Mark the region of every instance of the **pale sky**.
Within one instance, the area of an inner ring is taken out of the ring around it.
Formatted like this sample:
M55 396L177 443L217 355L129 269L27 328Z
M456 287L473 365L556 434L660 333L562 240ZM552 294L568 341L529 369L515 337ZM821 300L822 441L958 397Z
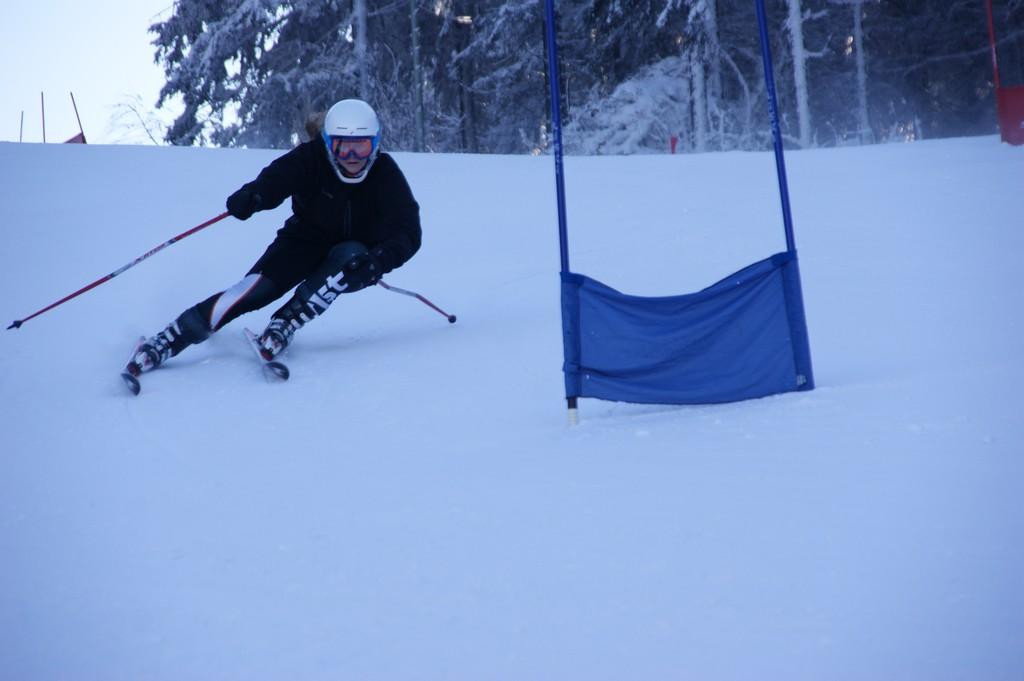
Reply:
M142 106L152 112L163 80L162 70L153 62L154 52L147 26L170 16L173 0L40 0L11 0L0 11L0 141L19 141L22 110L24 114L23 141L43 142L40 93L45 92L46 142L62 142L79 132L69 92L73 92L88 143L150 143L138 124L133 129L111 124L119 106L141 97Z

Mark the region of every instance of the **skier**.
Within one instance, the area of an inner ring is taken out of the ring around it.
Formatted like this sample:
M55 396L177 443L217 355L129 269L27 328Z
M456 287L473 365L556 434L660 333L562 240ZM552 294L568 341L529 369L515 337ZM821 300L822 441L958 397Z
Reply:
M261 356L270 361L290 344L294 332L325 311L339 294L358 291L377 282L380 277L407 262L419 250L421 239L419 208L401 170L390 155L380 152L381 127L373 108L362 100L344 99L331 106L325 117L321 135L292 149L263 169L255 180L244 185L226 199L227 212L244 221L260 210L274 209L291 196L293 212L265 252L241 281L187 309L164 329L141 344L125 370L133 377L155 368L190 345L200 343L239 315L264 307L295 288L293 296L275 312L258 340Z

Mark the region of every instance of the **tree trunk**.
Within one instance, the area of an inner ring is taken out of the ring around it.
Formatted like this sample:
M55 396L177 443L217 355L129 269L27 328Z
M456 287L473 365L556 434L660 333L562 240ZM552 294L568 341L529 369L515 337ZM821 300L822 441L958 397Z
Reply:
M787 26L791 40L792 55L799 135L799 142L802 148L809 148L811 144L811 123L806 72L806 63L807 59L802 32L802 13L800 0L787 0L788 8Z
M705 31L707 38L707 56L708 72L707 108L709 117L716 117L718 124L718 139L717 148L721 149L724 145L724 117L721 111L722 81L722 48L720 43L717 16L717 0L704 0L704 10L703 15Z
M862 144L873 142L873 133L871 129L868 113L867 92L866 57L863 46L863 26L862 22L863 8L863 1L852 4L854 23L854 48L856 52L856 61L858 92L858 107L859 137Z
M722 91L721 47L719 36L717 10L717 0L705 0L704 22L709 44L709 81L711 89L710 93L713 98L720 98Z
M458 72L459 76L461 126L463 150L476 154L479 150L476 124L475 98L472 89L475 78L475 71L473 57L467 57L460 60ZM473 42L474 23L477 19L476 8L476 3L469 0L465 0L455 5L457 12L455 19L456 32L459 38L458 47L460 52L465 51Z
M415 112L414 113L414 151L421 153L424 149L425 129L423 103L423 79L420 60L419 31L416 14L417 10L417 0L410 0L411 43L412 51L412 70Z
M682 104L685 114L682 119L684 122L683 129L679 131L679 144L682 150L691 151L694 149L693 139L688 126L686 122L689 118L689 113L693 104L692 81L692 76L688 73L682 80Z
M369 95L368 90L368 67L366 62L367 46L367 15L366 0L354 0L354 10L356 23L355 40L355 54L357 67L359 74L359 98L366 100Z
M708 136L708 120L705 67L703 62L699 55L692 62L692 86L694 105L694 129L695 137L694 144L696 152L703 152L707 150Z

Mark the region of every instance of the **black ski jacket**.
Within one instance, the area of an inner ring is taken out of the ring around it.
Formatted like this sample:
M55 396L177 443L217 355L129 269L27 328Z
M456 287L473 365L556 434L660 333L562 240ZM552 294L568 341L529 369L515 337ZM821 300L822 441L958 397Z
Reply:
M388 272L408 261L421 246L421 230L418 205L403 174L392 157L381 152L363 181L355 184L343 183L332 168L322 141L317 139L301 144L275 160L260 172L257 178L242 187L260 195L262 199L261 209L277 208L286 198L292 197L292 214L278 234L322 243L326 246L349 240L359 241L371 249L380 246L382 267Z

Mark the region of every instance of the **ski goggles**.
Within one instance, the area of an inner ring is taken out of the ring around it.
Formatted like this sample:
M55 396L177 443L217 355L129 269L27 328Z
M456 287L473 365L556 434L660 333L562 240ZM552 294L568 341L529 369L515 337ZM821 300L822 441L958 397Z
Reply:
M353 158L359 160L364 160L369 158L374 152L376 145L376 138L370 137L351 137L331 136L329 139L329 145L331 152L336 159L340 161L345 161Z

